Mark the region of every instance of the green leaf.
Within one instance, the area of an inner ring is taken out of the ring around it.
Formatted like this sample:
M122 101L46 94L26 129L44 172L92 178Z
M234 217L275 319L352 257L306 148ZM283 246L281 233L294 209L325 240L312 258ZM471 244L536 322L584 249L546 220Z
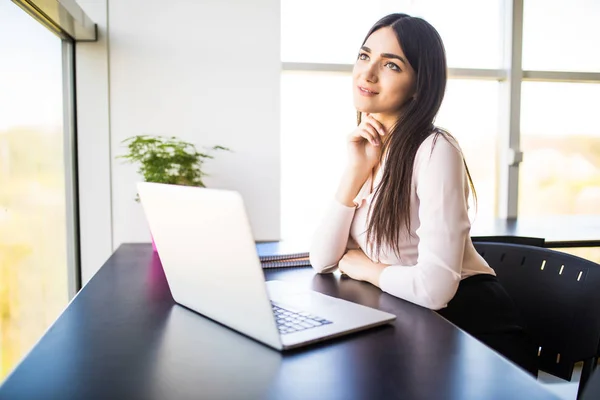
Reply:
M128 163L137 164L139 168L137 172L148 182L175 184L191 186L205 187L202 177L208 175L201 170L205 159L211 159L215 157L209 152L218 150L231 151L228 147L218 145L211 148L206 152L199 152L194 144L181 140L174 136L169 137L144 135L137 135L125 139L121 142L127 149L127 153L116 157ZM138 196L135 201L139 201Z

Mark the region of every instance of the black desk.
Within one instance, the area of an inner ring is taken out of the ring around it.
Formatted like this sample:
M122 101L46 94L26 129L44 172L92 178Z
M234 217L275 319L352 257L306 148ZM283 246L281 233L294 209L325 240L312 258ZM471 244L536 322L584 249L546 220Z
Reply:
M122 245L79 294L0 388L0 399L87 399L370 399L523 399L557 399L528 375L433 312L387 295L370 285L331 275L315 275L310 268L270 270L266 277L294 281L323 292L390 312L399 316L394 326L382 327L291 352L284 355L181 307L174 304L158 258L152 255L150 244Z
M600 247L600 215L555 215L544 217L520 217L516 219L497 219L493 221L475 220L471 232L472 237L485 236L517 236L545 238L547 248L555 248L594 247Z

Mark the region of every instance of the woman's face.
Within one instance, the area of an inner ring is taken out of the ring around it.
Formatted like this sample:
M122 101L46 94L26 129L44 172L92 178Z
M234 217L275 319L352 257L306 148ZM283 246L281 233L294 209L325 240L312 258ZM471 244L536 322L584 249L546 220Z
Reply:
M389 26L378 30L371 34L360 51L353 70L353 93L355 108L359 111L367 113L387 115L397 115L404 104L414 95L415 85L415 73L402 50L394 32Z

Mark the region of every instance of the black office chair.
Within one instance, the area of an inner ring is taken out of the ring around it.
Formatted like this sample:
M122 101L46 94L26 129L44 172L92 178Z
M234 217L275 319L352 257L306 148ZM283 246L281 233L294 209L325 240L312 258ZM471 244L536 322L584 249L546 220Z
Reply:
M500 281L516 304L529 330L540 347L539 358L539 369L566 380L571 381L575 362L584 361L581 374L578 393L579 398L593 368L600 341L600 265L582 258L548 249L530 246L500 243L475 243L476 249L495 271Z
M518 244L532 246L541 247L545 247L545 239L543 238L532 237L512 236L475 236L471 238L473 243L493 242L496 243L505 243Z
M596 400L600 399L600 370L596 370L591 376L588 381L585 388L582 393L581 400Z

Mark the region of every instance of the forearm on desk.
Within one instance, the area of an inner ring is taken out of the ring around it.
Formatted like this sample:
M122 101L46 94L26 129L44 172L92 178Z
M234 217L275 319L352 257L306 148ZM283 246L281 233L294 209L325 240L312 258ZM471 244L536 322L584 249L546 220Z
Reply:
M354 203L354 199L358 194L368 176L363 172L350 168L346 168L343 174L334 200L332 200L325 216L314 235L310 252L310 256L311 264L316 271L322 273L332 272L336 269L339 261L345 253L347 248L352 223L356 207Z
M336 269L338 263L346 251L351 226L355 211L355 207L348 207L340 203L336 200L332 200L325 216L314 235L310 249L310 258L311 264L316 271L322 273L331 272Z
M342 272L352 278L357 280L369 282L375 286L379 287L380 283L380 277L382 272L390 265L378 263L373 261L364 253L362 249L357 249L353 250L349 250L339 262L339 267Z

